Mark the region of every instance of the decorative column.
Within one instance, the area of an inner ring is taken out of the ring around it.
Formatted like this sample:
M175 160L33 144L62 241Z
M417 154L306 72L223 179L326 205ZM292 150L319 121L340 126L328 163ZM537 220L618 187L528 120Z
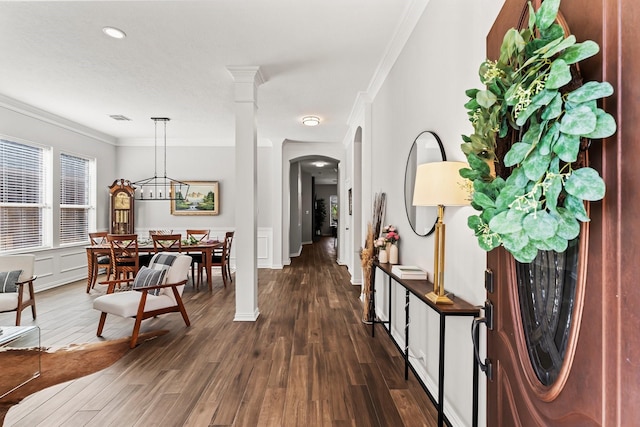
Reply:
M236 249L236 306L235 321L254 321L259 317L258 300L257 237L257 132L256 121L257 99L257 88L263 81L260 70L258 66L227 67L235 82L235 155L236 187L235 228L234 245Z

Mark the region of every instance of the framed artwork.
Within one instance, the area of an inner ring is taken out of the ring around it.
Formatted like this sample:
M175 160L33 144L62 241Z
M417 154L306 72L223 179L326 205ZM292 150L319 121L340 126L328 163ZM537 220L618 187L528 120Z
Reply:
M220 208L220 202L219 185L218 181L185 181L189 186L187 194L183 194L175 189L172 182L171 194L175 194L175 200L171 200L171 215L218 215Z
M349 215L352 215L352 190L353 189L349 188L348 193L348 209Z

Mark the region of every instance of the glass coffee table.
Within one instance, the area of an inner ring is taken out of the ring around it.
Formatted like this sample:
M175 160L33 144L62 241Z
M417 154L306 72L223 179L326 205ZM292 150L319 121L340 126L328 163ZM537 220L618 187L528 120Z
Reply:
M40 375L41 365L40 340L40 329L36 326L0 326L0 366L3 366L3 376L6 381L0 382L0 398L2 398Z

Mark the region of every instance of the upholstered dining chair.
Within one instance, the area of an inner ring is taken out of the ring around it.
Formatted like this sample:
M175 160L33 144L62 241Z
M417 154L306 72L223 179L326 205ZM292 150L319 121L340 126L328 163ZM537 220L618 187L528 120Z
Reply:
M209 239L210 230L206 229L186 229L186 237L187 241L192 242L196 242L198 243L208 241ZM199 282L196 282L195 268L195 264L201 263L202 259L202 255L200 252L196 254L188 254L192 257L191 271L191 275L194 288L195 287L199 286Z
M154 248L155 253L173 250L173 251L182 252L182 238L181 234L152 234L151 237L153 242Z
M190 326L190 321L181 297L186 283L191 258L184 254L169 252L161 252L154 255L148 267L142 267L134 279L115 280L103 282L108 285L107 293L95 299L92 307L101 312L96 336L102 336L107 314L135 318L130 344L130 348L136 347L142 321L163 314L174 312L180 312L187 327ZM124 282L132 283L132 290L117 291Z
M36 312L35 297L33 283L37 278L34 274L35 256L31 254L25 254L23 255L10 255L0 257L0 312L7 312L16 311L16 326L20 326L21 318L21 312L30 305L34 321L36 318Z
M93 267L93 273L92 277L97 277L100 268L104 268L106 271L106 280L109 280L111 273L111 260L109 255L100 254L96 256L94 260ZM108 245L107 238L108 233L106 231L102 232L93 232L89 233L90 242L91 246ZM95 282L91 284L91 288L94 288Z
M139 253L138 238L137 234L107 234L107 240L110 245L110 253L112 269L115 279L130 277L134 277L137 273L139 269Z
M225 232L225 237L223 242L223 246L219 249L214 250L212 258L212 267L220 267L224 286L226 289L227 285L227 282L232 282L233 280L231 276L230 263L230 254L234 235L234 231ZM198 283L201 283L203 274L204 264L201 258L198 262Z

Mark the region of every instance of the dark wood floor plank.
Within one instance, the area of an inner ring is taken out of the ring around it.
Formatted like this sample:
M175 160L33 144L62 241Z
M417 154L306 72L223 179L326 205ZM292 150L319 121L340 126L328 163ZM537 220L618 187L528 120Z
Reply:
M165 334L143 342L110 367L91 375L34 394L10 410L5 421L5 426L152 426L257 426L262 427L333 426L435 426L435 410L414 376L404 381L402 359L387 335L379 328L375 338L370 337L370 325L363 324L360 287L351 285L347 269L336 264L333 239L325 239L312 245L305 245L302 254L281 270L259 270L259 319L255 322L235 322L235 285L224 288L214 279L214 289L185 287L184 300L192 325L187 328L179 315L174 313L147 320L142 325L142 331L167 330ZM23 325L36 324L41 327L42 346L57 348L71 344L123 338L131 334L134 320L108 316L103 338L95 337L99 313L92 309L92 301L105 291L100 284L87 295L85 291L85 282L70 285L37 293L38 318L35 322L23 315ZM15 316L10 313L1 313L0 324L11 324Z
M284 415L284 407L286 395L286 388L268 388L266 391L262 406L261 405L258 421L256 426L275 427L279 427L285 425L283 417Z
M253 427L257 426L260 413L254 409L259 407L263 404L266 394L269 375L271 368L271 362L267 360L262 359L255 362L246 387L246 391L243 397L235 419L233 425L240 427Z
M424 426L435 425L437 422L437 417L432 417L430 414L420 410L420 405L411 392L405 389L401 390L398 389L394 390L390 390L390 393L403 421L405 426L409 427L418 426Z

